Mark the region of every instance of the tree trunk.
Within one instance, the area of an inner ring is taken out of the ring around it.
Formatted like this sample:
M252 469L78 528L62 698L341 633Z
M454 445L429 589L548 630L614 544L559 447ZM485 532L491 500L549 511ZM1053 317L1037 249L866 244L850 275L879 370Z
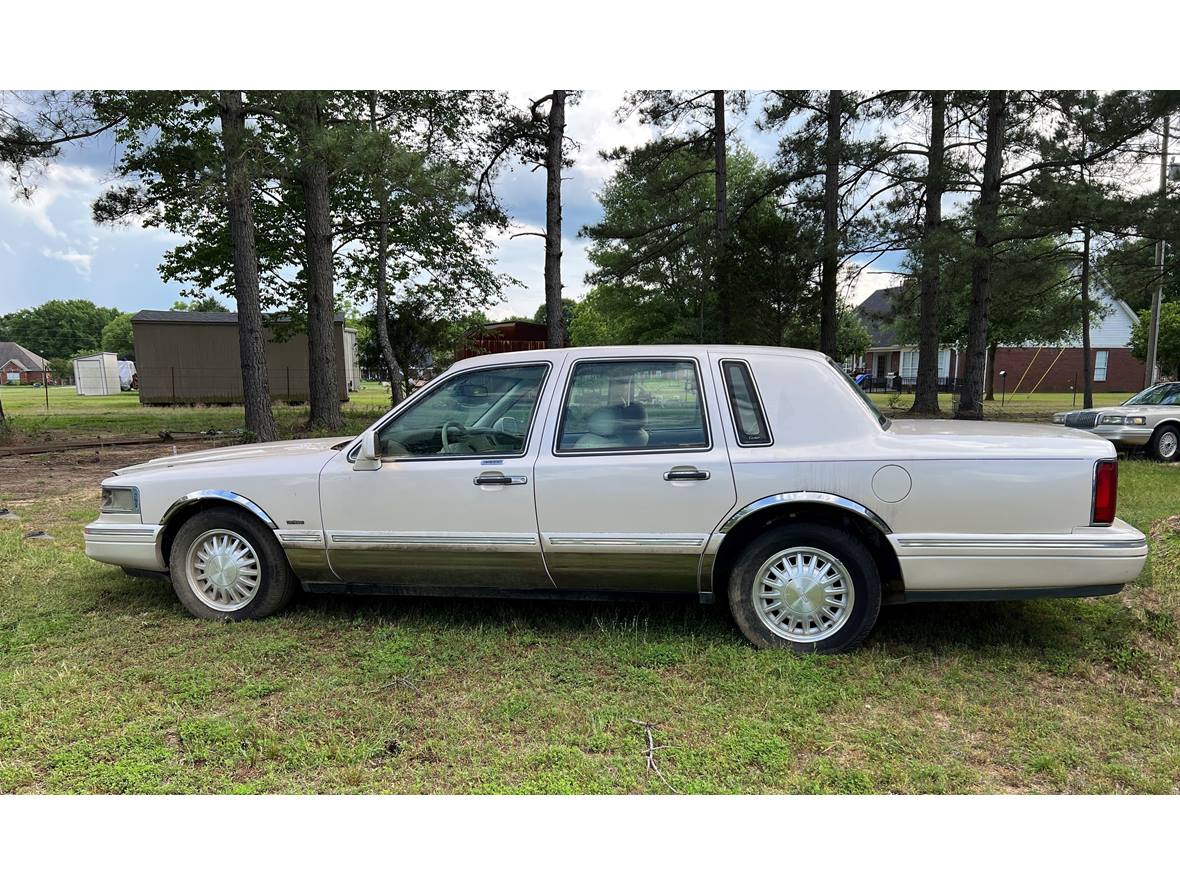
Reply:
M546 165L547 178L546 197L546 222L544 276L548 348L560 348L565 346L565 333L562 306L561 260L562 254L561 230L562 224L561 190L566 90L553 90L548 121L548 139Z
M713 134L715 170L715 230L717 241L717 270L715 282L719 308L719 343L729 343L731 338L732 306L722 270L728 234L727 201L727 139L725 115L725 90L713 90L714 108Z
M1004 90L989 91L986 127L986 142L982 185L977 212L974 253L972 259L971 300L968 321L967 361L962 392L955 418L979 420L983 417L982 400L991 298L992 244L999 207L1007 94Z
M389 374L391 406L397 406L405 397L400 367L393 351L388 330L388 289L387 268L389 224L388 219L388 187L383 174L378 174L375 181L379 204L375 309L375 330L380 352ZM369 99L371 132L377 133L376 93L370 90Z
M995 401L995 390L994 392L996 373L995 368L998 343L994 342L988 344L986 364L985 401Z
M337 358L334 333L334 292L333 239L330 194L331 190L329 168L318 143L322 135L318 102L312 95L299 100L297 133L303 158L300 174L305 216L305 237L308 308L307 326L309 347L309 425L317 428L336 429L343 425L336 371Z
M941 211L945 146L945 91L931 91L931 138L929 146L921 261L919 360L914 404L910 411L917 414L935 415L939 413L937 372L940 341L939 299L940 295L940 247Z
M259 275L254 226L250 174L246 159L246 132L242 93L238 90L220 92L219 106L225 167L226 199L236 304L246 430L260 441L276 440L279 435L272 408L266 354L266 338L260 301Z
M1093 409L1093 384L1092 357L1090 331L1090 264L1091 230L1088 224L1083 227L1083 244L1081 274L1081 317L1083 396L1083 409Z
M836 355L838 245L839 164L841 151L841 118L842 92L838 90L829 91L827 125L823 233L820 294L821 298L820 334L819 349L833 359Z

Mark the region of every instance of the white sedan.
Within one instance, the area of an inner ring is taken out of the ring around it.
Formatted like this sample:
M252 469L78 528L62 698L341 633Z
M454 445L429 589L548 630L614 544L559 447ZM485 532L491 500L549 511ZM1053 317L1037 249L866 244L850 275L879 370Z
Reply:
M882 603L1110 594L1138 576L1148 555L1144 534L1115 517L1118 468L1112 443L1084 431L1027 424L887 420L840 369L820 353L792 349L718 346L596 347L498 354L461 361L356 437L245 445L164 458L121 469L104 481L100 518L85 528L87 555L135 573L168 576L184 607L198 617L234 620L266 616L284 607L299 586L310 592L589 597L621 592L694 593L704 602L725 598L741 631L758 646L832 652L852 647L870 633Z

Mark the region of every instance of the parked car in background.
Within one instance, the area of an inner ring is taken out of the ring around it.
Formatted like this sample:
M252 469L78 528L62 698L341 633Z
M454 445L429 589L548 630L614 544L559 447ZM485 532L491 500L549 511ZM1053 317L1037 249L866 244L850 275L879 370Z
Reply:
M621 591L724 598L742 632L756 645L820 652L846 650L869 635L882 603L1110 594L1138 575L1148 554L1144 534L1115 517L1118 465L1112 443L1082 431L1041 425L886 419L841 368L819 353L791 349L723 346L653 346L541 350L488 355L460 361L356 437L246 445L163 458L119 470L103 482L101 516L85 528L87 555L137 573L167 576L184 606L197 617L234 620L263 617L282 609L299 585L312 592L598 597Z
M1087 409L1057 413L1053 418L1053 422L1067 427L1085 429L1107 440L1122 449L1145 449L1148 455L1156 460L1172 461L1180 457L1180 382L1167 382L1145 389L1118 406Z

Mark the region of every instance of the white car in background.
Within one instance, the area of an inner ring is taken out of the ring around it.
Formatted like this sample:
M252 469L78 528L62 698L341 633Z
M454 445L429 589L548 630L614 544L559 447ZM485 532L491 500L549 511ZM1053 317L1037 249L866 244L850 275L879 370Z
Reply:
M185 608L199 617L234 620L267 616L285 606L298 586L312 592L597 597L621 591L698 595L701 601L726 600L740 629L755 645L821 652L848 649L868 636L883 602L1114 594L1143 569L1148 549L1143 533L1116 518L1117 462L1112 443L1082 431L1037 425L938 421L889 421L837 366L821 354L792 349L720 346L654 346L544 350L483 356L459 362L357 436L211 449L123 468L103 482L102 515L85 529L87 555L138 573L167 575Z
M1150 457L1162 461L1172 461L1180 457L1180 382L1167 382L1145 389L1118 406L1087 409L1056 413L1053 422L1067 427L1085 429L1124 449L1144 449Z

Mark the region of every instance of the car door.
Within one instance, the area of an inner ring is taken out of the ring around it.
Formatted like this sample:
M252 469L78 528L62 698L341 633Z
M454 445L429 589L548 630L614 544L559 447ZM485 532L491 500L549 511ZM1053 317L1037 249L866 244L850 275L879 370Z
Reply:
M555 367L553 360L523 360L518 363L497 363L445 376L376 427L381 462L378 470L354 470L355 450L333 459L321 474L321 506L330 566L342 581L404 587L553 588L544 567L537 530L533 492L533 466L540 443L538 428Z
M694 355L570 360L563 372L561 398L555 395L546 424L545 443L535 467L538 522L547 568L558 588L681 591L696 590L701 557L711 531L735 503L736 495L727 451L720 431L715 386Z

